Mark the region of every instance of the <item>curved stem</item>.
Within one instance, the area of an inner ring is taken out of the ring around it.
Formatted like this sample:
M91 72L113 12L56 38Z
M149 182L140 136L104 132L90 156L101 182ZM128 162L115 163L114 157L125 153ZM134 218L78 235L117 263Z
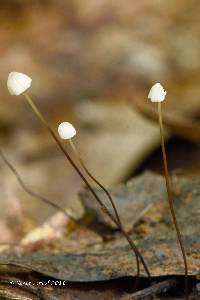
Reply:
M72 149L80 163L84 170L91 179L104 191L110 201L110 202L112 206L117 220L119 225L122 226L122 225L117 209L113 199L111 195L105 187L94 177L88 169L80 156L78 151L75 145L72 140L73 139L69 139L69 142Z
M186 299L188 299L188 271L187 260L185 250L183 244L181 235L180 231L175 212L172 196L171 185L168 168L166 152L165 148L164 133L162 117L161 101L158 104L158 109L159 125L160 129L161 145L163 158L166 186L169 206L172 218L175 228L177 236L178 241L180 246L183 258L185 270L185 285Z
M138 257L139 257L149 278L150 282L151 280L151 276L147 266L142 256L133 241L132 240L130 244L129 238L128 240L127 237L121 229L118 223L113 216L108 210L106 206L103 203L94 190L87 180L77 166L63 146L52 129L51 129L46 121L42 115L39 111L30 97L27 93L23 93L27 101L37 116L43 124L47 129L59 147L60 149L66 157L69 162L78 174L92 194L101 207L118 227L125 237L135 254L137 265L137 277L140 272L140 266Z
M15 176L18 182L26 193L35 198L49 205L50 205L57 210L61 211L66 217L71 219L72 221L77 222L73 216L66 210L61 207L55 203L44 197L34 192L26 186L26 185L16 169L15 168L5 156L1 149L0 150L0 156L9 169L10 169Z
M81 157L75 145L72 140L73 139L69 139L69 142L72 149L74 153L81 165L84 170L89 177L104 191L110 201L111 204L115 214L117 222L118 222L118 226L123 233L130 245L131 245L132 249L135 249L134 252L137 252L137 250L138 249L134 248L134 245L128 234L126 233L124 229L121 221L115 204L113 199L111 195L105 187L93 176L86 166ZM137 266L137 278L135 286L135 290L136 289L138 282L140 274L140 267L138 259L137 261L138 265ZM147 272L149 273L148 268L147 267ZM144 264L145 264L144 260L143 263ZM151 274L147 275L149 276ZM143 258L142 259L143 261Z
M78 151L75 145L72 140L73 139L69 139L69 142L72 149L81 165L87 174L96 184L102 188L102 189L106 194L108 198L109 199L115 213L116 218L120 229L123 233L130 245L132 245L132 249L134 246L132 243L132 241L127 233L124 229L121 221L115 204L113 199L111 195L105 187L92 175L84 163L81 157L80 156ZM147 272L149 279L151 276L147 267L144 261L142 255L140 258L143 265L144 266L145 264L145 271ZM137 278L139 278L139 272L137 275ZM137 252L137 249L134 250Z

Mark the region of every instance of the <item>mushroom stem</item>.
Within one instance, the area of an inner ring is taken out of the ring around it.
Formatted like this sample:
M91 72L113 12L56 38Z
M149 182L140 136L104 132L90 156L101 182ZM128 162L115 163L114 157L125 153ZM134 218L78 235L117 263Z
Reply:
M44 197L36 193L27 187L27 186L21 177L16 169L6 157L1 149L0 150L0 156L9 169L10 169L16 178L18 182L26 193L35 198L47 204L60 211L68 218L74 222L77 223L77 221L72 215L69 210L66 210L55 203Z
M151 276L147 266L144 260L142 255L135 244L130 238L127 233L123 230L122 229L118 223L118 222L113 216L101 200L85 177L72 159L59 140L54 132L48 124L32 100L28 93L24 93L25 98L37 116L43 124L47 129L57 144L60 149L66 157L69 162L81 178L96 200L99 204L101 208L111 219L118 227L128 242L135 255L136 260L137 264L137 278L139 278L140 272L140 268L139 257L140 259L146 272L150 282L151 282Z
M72 139L69 139L69 142L72 149L77 158L81 165L84 170L91 179L105 192L108 198L109 199L112 206L117 220L119 225L122 227L122 225L117 209L113 199L111 195L105 187L93 176L86 166L81 157Z
M88 176L104 191L108 198L114 211L116 217L117 223L118 221L118 226L123 233L126 237L126 238L130 245L132 242L132 241L129 236L125 231L120 218L115 204L113 199L111 195L105 187L93 176L86 166L81 157L72 139L68 139L69 143L74 153L80 164ZM139 274L138 272L137 281L136 279L135 289L136 289L138 282Z
M173 201L169 172L168 168L167 157L165 147L164 133L162 115L161 102L158 102L158 113L160 132L161 144L163 160L164 165L164 169L166 185L169 206L172 218L175 228L177 236L178 241L180 246L183 258L185 270L185 286L186 300L188 300L188 268L186 255L179 227L175 212Z

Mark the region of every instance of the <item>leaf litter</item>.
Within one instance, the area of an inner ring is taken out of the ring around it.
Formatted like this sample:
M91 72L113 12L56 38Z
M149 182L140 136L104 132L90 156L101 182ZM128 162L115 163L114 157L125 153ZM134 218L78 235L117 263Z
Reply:
M169 215L164 186L163 177L150 172L146 172L127 183L111 190L123 221L143 254L150 269L152 276L183 275L184 271L181 254L179 250L171 221ZM29 255L14 256L8 255L1 256L0 261L1 264L18 264L41 274L70 282L91 282L108 280L130 276L135 276L136 268L135 259L126 242L119 232L114 230L112 238L104 243L101 238L97 238L93 243L86 243L81 248L81 237L79 241L76 235L76 231L72 232L71 243L75 242L70 249L70 242L61 244L56 239L54 246L56 249L56 242L58 245L57 254L49 248L44 249L40 248L32 254L29 250ZM200 273L200 262L198 257L200 244L199 227L198 229L200 206L200 189L198 181L191 181L184 178L173 177L173 186L175 206L179 223L183 233L183 238L188 258L189 274L198 277ZM93 210L93 213L99 222L104 224L105 230L114 229L113 225L104 218L99 211L99 208L95 206L92 197L89 202L88 190L81 193L81 198L87 210ZM145 214L142 214L140 219L136 218L149 204L153 204ZM73 234L76 242L72 241ZM141 275L145 276L143 269ZM84 233L78 235L80 238ZM62 239L68 239L68 236ZM124 209L123 205L128 208ZM84 230L80 228L76 230Z

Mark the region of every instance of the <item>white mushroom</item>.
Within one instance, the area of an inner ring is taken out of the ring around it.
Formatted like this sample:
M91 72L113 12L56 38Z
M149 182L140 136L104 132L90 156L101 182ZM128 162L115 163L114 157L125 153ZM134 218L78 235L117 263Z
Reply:
M11 95L13 95L17 96L25 92L31 85L32 79L28 76L25 74L17 72L11 72L8 77L7 84L8 89Z
M164 89L160 83L156 83L156 84L152 86L148 95L148 98L153 102L161 102L165 100L165 97L167 93Z
M59 124L58 128L58 132L61 139L70 139L76 135L76 130L72 124L68 122L64 122L60 124Z

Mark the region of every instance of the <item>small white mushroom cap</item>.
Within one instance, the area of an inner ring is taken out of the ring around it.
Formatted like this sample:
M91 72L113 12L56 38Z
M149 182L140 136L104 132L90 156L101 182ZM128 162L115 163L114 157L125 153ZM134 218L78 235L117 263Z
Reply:
M11 72L8 77L7 84L8 89L11 95L13 95L17 96L25 92L31 85L32 79L28 76L25 74L17 72Z
M165 97L167 93L164 89L160 83L156 83L156 84L152 86L148 95L148 98L153 102L161 102L165 100Z
M60 123L58 127L58 133L61 139L70 139L76 135L76 130L72 124L68 122L62 122L64 123Z

